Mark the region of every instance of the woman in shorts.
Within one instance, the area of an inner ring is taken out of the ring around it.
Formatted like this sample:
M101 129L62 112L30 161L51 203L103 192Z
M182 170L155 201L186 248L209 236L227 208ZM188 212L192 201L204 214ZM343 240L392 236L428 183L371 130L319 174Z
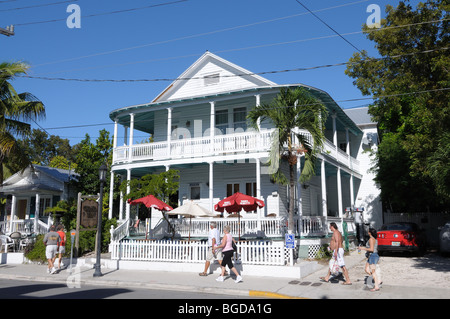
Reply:
M375 283L374 288L370 291L378 291L380 288L380 280L376 273L376 267L379 260L378 249L377 233L375 229L369 228L369 234L370 238L365 247L358 247L359 250L363 250L367 251L368 255L368 259L366 263L365 270L366 274L372 275Z
M65 249L66 235L64 231L64 226L61 224L57 226L57 232L60 236L61 240L58 251L59 257L59 262L58 269L61 269L61 265L64 266L64 265L62 262L62 257L65 252ZM56 256L55 257L56 259Z
M234 252L234 250L232 246L232 242L235 241L230 233L230 226L226 225L223 230L224 236L220 245L213 247L213 251L218 249L222 249L223 259L221 265L222 271L220 276L215 280L222 282L224 281L226 266L236 275L235 283L241 282L242 278L232 263L232 259Z

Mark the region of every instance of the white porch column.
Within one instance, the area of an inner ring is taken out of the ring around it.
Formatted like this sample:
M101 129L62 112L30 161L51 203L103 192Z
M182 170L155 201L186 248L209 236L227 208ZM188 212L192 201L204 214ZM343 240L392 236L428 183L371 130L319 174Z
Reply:
M130 163L132 160L132 150L134 135L134 115L132 112L130 115L130 129L129 144L129 148L128 159Z
M215 101L210 101L210 153L213 154L214 154L214 146L215 120Z
M126 205L126 217L124 218L129 219L130 217L130 205L127 200ZM130 182L131 178L131 169L127 169L127 181ZM127 188L127 196L130 192L130 186L128 183Z
M255 94L256 100L256 106L260 106L260 96L261 98L260 94L256 95ZM261 128L260 123L260 118L258 118L257 120L258 132Z
M126 126L124 126L124 142L123 140L124 145L127 145L128 143L128 127Z
M261 196L261 163L259 158L255 158L256 162L256 196L258 199L262 199ZM260 208L262 209L257 209L257 230L261 232L261 218L264 211L264 208ZM267 208L267 202L266 204L265 202L266 206Z
M109 202L109 206L108 219L112 219L113 206L113 202L114 186L114 173L115 172L111 171L110 178L110 187Z
M354 187L353 182L354 184L354 178L353 174L350 174L350 183L349 181L350 187L350 197L351 207L353 208L355 204L354 195Z
M38 231L38 226L40 206L40 195L41 194L37 193L35 199L36 200L35 207L35 215L34 232L37 233Z
M15 195L12 195L11 213L10 220L10 232L12 232L14 231L13 226L13 221L15 217L16 211L16 205L17 199Z
M338 195L337 193L338 199L338 209L339 217L342 218L343 216L343 210L342 189L341 172L341 168L339 167L337 167L337 187Z
M303 214L302 205L302 186L299 180L301 173L301 157L298 157L296 169L297 169L296 173L298 174L296 175L297 181L297 196L298 216L298 231L299 237L301 237L302 231L302 226L303 222L302 218Z
M123 193L124 192L120 191L120 201L119 206L120 204L119 209L119 220L123 220L124 219L123 212ZM121 176L121 183L123 182L123 178L124 179L122 175Z
M349 157L349 161L350 159L350 144L349 133L349 129L347 128L345 128L346 138L346 152Z
M113 144L113 156L112 161L114 164L115 158L115 149L117 148L118 132L118 119L115 119L114 129Z
M327 199L326 180L325 160L321 159L321 180L322 200L322 215L325 217L327 217L328 212L327 203Z
M167 158L170 158L171 154L171 137L172 119L172 109L174 109L170 107L166 110L168 110L168 115L167 134Z
M333 143L335 147L335 154L337 160L338 152L337 132L336 123L336 114L332 114L333 132Z
M209 162L209 203L210 211L213 212L214 212L213 192L213 171L213 166L214 162Z

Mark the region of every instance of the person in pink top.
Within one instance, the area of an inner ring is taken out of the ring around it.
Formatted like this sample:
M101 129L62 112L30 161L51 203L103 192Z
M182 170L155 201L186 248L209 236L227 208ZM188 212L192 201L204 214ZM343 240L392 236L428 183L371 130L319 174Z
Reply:
M225 234L220 245L213 248L216 249L222 249L223 259L221 265L222 271L221 275L215 280L222 282L224 281L224 277L226 269L225 266L228 266L231 271L236 275L235 283L239 283L242 279L237 270L232 263L232 259L234 251L232 245L233 239L230 233L230 226L225 226L223 230Z

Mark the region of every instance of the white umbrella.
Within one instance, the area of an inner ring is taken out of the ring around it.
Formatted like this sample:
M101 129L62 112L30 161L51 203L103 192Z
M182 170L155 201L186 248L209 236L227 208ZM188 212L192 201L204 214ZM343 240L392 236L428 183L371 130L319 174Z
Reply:
M176 208L170 211L166 212L166 214L171 215L179 215L183 216L188 217L190 218L189 229L189 242L190 240L190 236L191 218L194 217L214 217L218 215L201 206L197 204L190 201L183 205Z

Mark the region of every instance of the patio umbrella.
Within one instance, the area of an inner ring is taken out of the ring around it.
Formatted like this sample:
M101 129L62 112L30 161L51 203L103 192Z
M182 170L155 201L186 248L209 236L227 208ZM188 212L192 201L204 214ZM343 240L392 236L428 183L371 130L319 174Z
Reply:
M163 212L166 211L170 211L174 209L169 205L152 195L147 195L147 196L137 199L133 200L129 199L128 202L130 205L134 205L143 204L148 208L154 208L159 210ZM146 233L146 240L147 238L147 231ZM164 219L165 219L164 213L163 215Z
M256 210L257 208L261 208L265 206L264 201L248 195L243 194L237 191L236 193L218 202L214 207L215 211L224 212L225 210L229 213L235 213L239 213L242 209L247 212ZM239 236L240 241L240 215L238 214Z
M148 208L155 208L162 211L169 211L173 210L173 208L164 202L152 195L148 195L146 196L138 199L132 200L129 199L128 201L130 205L134 205L143 204Z
M167 213L167 214L172 215L179 215L183 216L188 217L190 218L189 229L189 242L190 240L190 235L191 221L192 217L212 217L216 216L216 214L201 206L197 204L190 201L183 205L176 208Z

